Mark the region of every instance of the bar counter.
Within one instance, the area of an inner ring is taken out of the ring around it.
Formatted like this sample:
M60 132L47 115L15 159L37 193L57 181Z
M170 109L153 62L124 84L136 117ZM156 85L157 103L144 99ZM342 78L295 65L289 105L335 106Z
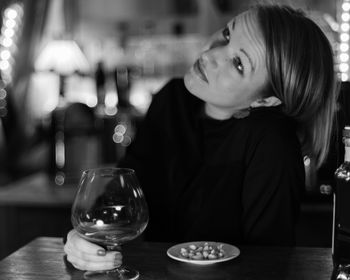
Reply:
M241 253L237 258L226 262L203 266L179 262L169 258L166 254L167 249L174 244L164 243L132 242L123 246L124 263L140 271L140 280L153 279L167 279L171 280L190 279L206 280L227 279L237 279L241 280L260 279L279 280L283 279L290 280L300 280L304 279L311 280L331 280L332 268L331 248L315 248L297 247L293 248L271 247L239 246ZM62 240L61 238L45 237L39 237L13 253L0 262L0 279L15 280L21 279L30 280L71 280L84 279L83 272L76 269L65 261Z
M35 237L42 236L63 236L71 228L70 217L70 212L71 206L76 190L76 185L70 185L58 186L44 173L37 173L6 185L0 187L0 218L1 222L0 231L0 259L4 257L26 244Z

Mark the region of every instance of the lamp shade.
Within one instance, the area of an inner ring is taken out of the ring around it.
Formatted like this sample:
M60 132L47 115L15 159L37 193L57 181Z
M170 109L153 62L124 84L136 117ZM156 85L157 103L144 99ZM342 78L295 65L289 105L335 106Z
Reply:
M53 71L61 75L68 75L72 74L77 71L84 73L88 73L90 70L90 66L88 61L83 53L75 41L69 40L52 40L46 44L42 50L34 63L34 67L36 71Z

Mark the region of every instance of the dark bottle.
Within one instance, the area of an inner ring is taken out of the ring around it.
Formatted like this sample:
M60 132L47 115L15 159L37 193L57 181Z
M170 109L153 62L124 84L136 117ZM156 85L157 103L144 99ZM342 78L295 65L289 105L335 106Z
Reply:
M106 74L104 69L104 65L102 61L99 61L96 68L95 75L96 90L97 92L98 106L104 105L104 101L106 92Z
M343 131L343 141L345 148L345 152L344 161L336 171L335 174L335 178L336 184L334 192L333 227L332 253L334 266L336 267L341 264L350 264L350 126L346 126Z
M71 184L75 184L79 181L81 174L84 170L98 166L101 162L100 157L100 148L99 131L93 109L82 103L67 103L67 104L59 106L52 112L51 123L51 164L50 173L57 185Z

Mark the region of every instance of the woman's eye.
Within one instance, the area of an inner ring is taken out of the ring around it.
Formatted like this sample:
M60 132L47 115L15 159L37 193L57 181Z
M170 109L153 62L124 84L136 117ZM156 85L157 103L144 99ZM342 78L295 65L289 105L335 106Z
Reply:
M225 27L222 32L222 35L226 42L229 42L230 40L230 32L228 28L226 27Z
M233 63L237 70L242 74L243 74L244 70L244 68L240 58L238 57L234 57L233 59Z

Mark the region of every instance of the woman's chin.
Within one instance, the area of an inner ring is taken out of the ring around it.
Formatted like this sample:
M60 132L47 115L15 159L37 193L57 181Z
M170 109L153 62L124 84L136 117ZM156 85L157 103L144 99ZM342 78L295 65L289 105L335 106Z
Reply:
M197 88L198 89L200 86L201 82L198 76L194 73L193 68L192 68L188 70L184 76L184 82L185 86L189 92L190 91L193 94L195 94Z
M184 82L185 86L189 92L190 91L192 94L193 86L193 73L192 75L191 70L189 70L185 73L184 78Z

